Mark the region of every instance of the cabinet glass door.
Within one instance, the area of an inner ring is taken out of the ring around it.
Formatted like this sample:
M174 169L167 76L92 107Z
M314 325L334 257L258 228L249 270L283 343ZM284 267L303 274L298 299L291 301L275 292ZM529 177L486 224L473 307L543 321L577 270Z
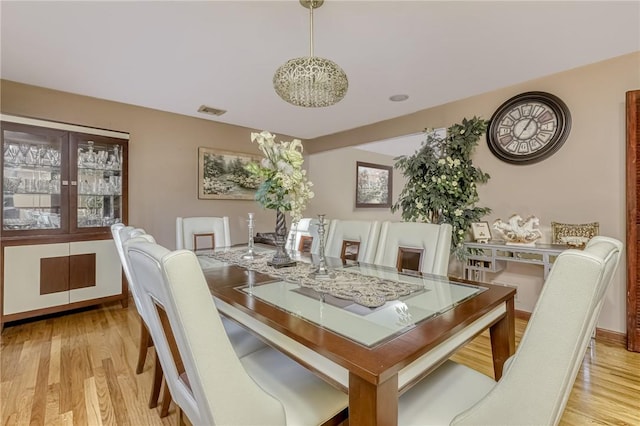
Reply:
M76 165L77 179L72 180L72 195L76 201L75 229L80 230L88 230L98 227L105 227L121 221L123 217L123 146L112 138L88 135L71 135L74 142L72 160Z
M67 200L67 191L63 183L67 180L65 166L67 133L54 130L16 124L2 124L2 146L3 150L2 167L3 199L3 231L33 231L39 233L62 233L66 228L65 216Z

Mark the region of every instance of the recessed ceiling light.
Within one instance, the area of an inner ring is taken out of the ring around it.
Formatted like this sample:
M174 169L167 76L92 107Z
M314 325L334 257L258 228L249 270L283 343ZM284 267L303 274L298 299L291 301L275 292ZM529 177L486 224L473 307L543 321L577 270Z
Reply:
M198 108L198 112L218 116L222 115L227 112L226 110L218 109L213 107L205 106L207 105L202 105Z
M394 102L399 102L407 100L409 97L408 95L404 94L398 94L390 96L389 100L393 101Z

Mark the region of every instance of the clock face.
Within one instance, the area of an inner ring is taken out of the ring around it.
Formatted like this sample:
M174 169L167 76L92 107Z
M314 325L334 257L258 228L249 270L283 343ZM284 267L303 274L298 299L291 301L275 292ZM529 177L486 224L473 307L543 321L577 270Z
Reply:
M496 156L504 161L517 164L528 164L543 160L558 150L567 137L570 126L570 117L568 109L562 101L553 95L542 92L527 92L512 98L499 107L492 117L487 134L490 149Z

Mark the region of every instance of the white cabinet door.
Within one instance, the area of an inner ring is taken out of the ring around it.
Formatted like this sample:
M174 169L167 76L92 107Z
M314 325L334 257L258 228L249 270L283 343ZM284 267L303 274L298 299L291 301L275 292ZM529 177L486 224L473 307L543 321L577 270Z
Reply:
M51 244L4 247L4 308L3 313L6 315L56 306L69 303L69 291L62 288L63 274L53 273L40 273L43 266L48 272L55 269L46 269L55 263L62 265L69 255L69 243Z
M122 293L122 276L120 260L113 240L98 240L92 241L74 242L70 243L70 254L72 258L77 255L88 255L95 254L95 282L81 288L72 288L70 291L70 296L69 300L71 303L81 301L116 295ZM71 266L71 275L77 272L73 270L73 260Z

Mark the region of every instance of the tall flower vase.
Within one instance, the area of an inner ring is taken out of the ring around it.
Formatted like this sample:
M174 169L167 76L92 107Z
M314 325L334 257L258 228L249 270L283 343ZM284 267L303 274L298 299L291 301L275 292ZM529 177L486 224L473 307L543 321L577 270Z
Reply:
M275 237L276 251L272 259L267 264L275 268L287 267L296 265L296 262L292 260L285 249L287 233L286 219L284 212L280 210L276 210L276 222Z

